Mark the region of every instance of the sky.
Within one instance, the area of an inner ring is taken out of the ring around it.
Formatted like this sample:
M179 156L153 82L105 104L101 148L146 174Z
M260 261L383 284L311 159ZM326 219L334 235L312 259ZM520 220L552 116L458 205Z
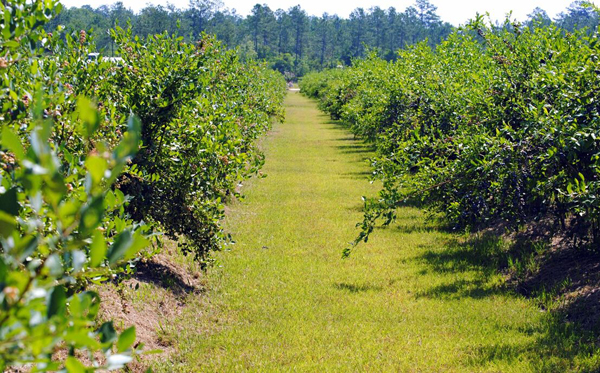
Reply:
M449 22L456 26L463 24L478 13L483 14L488 11L493 20L503 20L508 12L512 11L512 19L525 20L534 8L539 7L545 10L552 19L570 5L573 0L503 0L499 1L481 0L429 0L438 8L437 13L443 21ZM336 14L344 18L348 17L352 10L359 7L366 9L376 6L386 9L392 6L401 12L407 7L414 4L415 0L340 0L336 1L312 0L221 0L226 8L235 9L237 13L244 16L248 15L253 6L258 3L266 4L273 10L280 9L288 9L299 4L310 15L315 15L319 16L326 12L331 15ZM95 8L101 5L110 5L117 0L60 0L66 7L89 5ZM149 0L122 0L125 6L137 12L148 4L159 5L167 5L167 1ZM186 8L190 0L171 0L168 2L179 8Z

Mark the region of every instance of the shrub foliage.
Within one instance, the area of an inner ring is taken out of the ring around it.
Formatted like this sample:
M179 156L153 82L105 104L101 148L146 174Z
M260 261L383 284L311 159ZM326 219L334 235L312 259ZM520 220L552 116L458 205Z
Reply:
M372 160L376 176L384 182L378 200L369 201L362 232L357 241L366 240L376 219L384 216L387 223L393 220L395 208L408 200L419 199L426 208L456 228L481 229L503 222L514 230L541 219L555 222L555 232L568 233L588 244L598 245L600 237L600 189L600 119L599 108L600 68L598 34L584 31L569 33L554 26L526 27L508 21L500 28L490 27L479 17L467 27L456 31L434 50L423 43L405 51L400 51L397 62L386 62L374 57L357 61L352 68L318 73L306 77L300 85L304 93L319 99L322 108L350 125L356 135L376 144L377 156Z
M85 31L66 35L60 27L50 34L42 28L61 8L53 0L14 0L0 3L3 20L0 31L0 369L26 363L32 371L64 370L71 372L120 368L141 348L136 345L134 327L117 332L111 321L98 325L99 296L87 288L90 283L100 283L132 268L140 257L152 253L148 246L160 247L158 231L180 240L196 260L207 263L210 251L218 249L224 238L220 224L226 199L240 195L236 188L245 179L257 173L264 160L255 140L269 128L273 117L281 117L285 83L282 77L253 62L241 63L232 52L226 52L214 38L205 35L196 43L186 43L178 36L163 34L141 40L118 28L111 33L124 60L88 59L94 43ZM55 359L62 350L68 357L63 362Z

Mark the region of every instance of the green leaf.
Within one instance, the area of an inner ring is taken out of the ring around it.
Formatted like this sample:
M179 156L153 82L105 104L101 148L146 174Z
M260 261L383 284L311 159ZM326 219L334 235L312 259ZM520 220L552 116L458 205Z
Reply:
M141 250L149 245L150 245L150 241L145 237L143 235L140 231L136 231L134 234L134 242L129 248L124 257L124 259L128 260L132 258Z
M102 262L106 256L107 248L104 236L100 231L96 230L93 235L93 239L90 248L90 267L94 268L99 266Z
M82 126L79 127L79 131L82 136L87 139L93 135L99 126L101 121L101 117L99 112L94 104L87 98L83 96L79 96L77 102L77 106L76 113L79 118L82 122Z
M115 189L114 194L115 192L116 204L118 205L123 204L125 201L125 197L122 191L118 189Z
M25 156L22 143L20 139L8 126L4 126L2 130L2 146L11 151L15 155L18 160L24 160Z
M11 40L7 41L6 40L3 44L4 47L8 49L15 49L19 47L20 45L17 41Z
M52 204L58 204L62 197L66 194L67 190L62 174L56 171L49 177L45 177L44 180L46 183L46 187L42 190L45 198Z
M114 193L110 190L105 194L104 204L107 209L111 209L115 207L116 205L116 198Z
M88 171L92 177L93 184L98 185L102 179L107 168L107 162L104 158L97 156L89 156L86 160L85 164Z
M107 254L107 259L111 265L122 259L127 252L130 247L134 244L134 238L130 230L125 230L116 237Z
M9 214L5 213L4 211L0 211L0 235L5 238L8 238L13 232L16 227L17 223L14 217Z
M20 262L25 262L26 258L33 254L38 247L38 243L39 243L37 235L26 235L17 240L14 247L10 252L12 256L16 258Z
M6 279L8 272L9 269L4 260L1 256L0 259L0 283L2 283L6 281Z
M79 226L79 231L83 236L87 236L98 226L102 219L104 213L103 198L102 196L95 196L89 204L84 207L81 218Z
M13 216L17 216L19 213L19 209L20 207L18 202L17 193L17 188L13 188L0 195L0 211L3 211Z
M100 340L102 344L113 342L117 337L117 335L113 325L112 321L109 321L102 324L98 331L100 335Z
M72 296L69 301L69 308L68 308L70 315L72 315L75 317L81 317L83 312L81 299L79 294L75 294L77 295Z
M128 128L121 141L117 147L115 148L114 155L116 159L121 160L133 155L137 152L139 145L141 134L142 125L138 117L131 115L128 120Z
M133 344L134 343L136 338L135 327L133 326L123 331L120 335L117 342L117 350L119 353L124 352L130 348Z
M68 373L85 373L86 371L86 367L78 360L74 357L70 356L66 359L65 364L65 369L66 367Z
M51 132L52 126L52 122L48 121L44 121L41 126L37 127L31 134L30 139L31 148L36 156L41 159L46 159L50 152L49 144L48 142ZM44 164L45 168L46 167L53 164Z
M48 302L47 317L50 318L54 316L63 314L66 308L66 293L64 287L60 285L53 288L50 293L50 297Z
M64 337L65 341L79 347L86 347L90 349L97 349L101 347L99 342L95 339L89 336L88 333L89 331L86 329L77 329L68 332Z

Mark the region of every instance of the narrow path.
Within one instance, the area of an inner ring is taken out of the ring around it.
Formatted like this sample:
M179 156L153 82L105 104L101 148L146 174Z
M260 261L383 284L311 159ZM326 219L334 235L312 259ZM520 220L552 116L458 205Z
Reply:
M315 103L292 91L287 97L287 122L277 126L265 142L267 160L264 170L268 178L254 181L244 190L248 198L232 207L227 224L237 243L233 248L218 255L219 266L208 273L207 288L212 289L187 310L179 321L185 330L177 339L177 352L168 366L157 367L159 371L210 371L214 372L267 371L337 372L382 371L462 372L466 371L515 372L531 371L544 357L537 352L539 341L543 334L540 311L530 302L500 289L500 276L480 265L481 254L461 244L458 238L425 225L420 211L413 208L402 209L397 227L377 230L369 244L360 246L348 260L341 260L341 251L356 235L355 223L361 219L361 195L375 195L377 188L367 182L369 150L338 124L333 123L317 110Z

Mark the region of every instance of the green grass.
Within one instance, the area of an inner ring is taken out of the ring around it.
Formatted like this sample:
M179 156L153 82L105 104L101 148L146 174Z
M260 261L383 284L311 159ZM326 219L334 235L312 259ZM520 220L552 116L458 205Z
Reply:
M267 159L264 171L269 177L254 181L244 189L247 199L232 206L226 224L237 243L232 249L218 254L219 266L209 270L206 280L209 290L188 305L179 319L173 321L177 352L166 361L156 363L155 371L197 371L222 372L256 371L349 372L363 371L454 372L513 372L583 370L597 360L593 353L577 345L577 333L554 322L535 303L504 289L502 277L494 271L495 259L486 254L500 242L480 240L475 243L425 224L422 213L416 208L401 208L397 225L386 229L377 229L369 242L356 248L349 259L341 259L342 250L358 233L354 225L361 220L361 195L374 196L378 188L367 181L369 149L353 139L351 133L319 112L313 102L296 93L290 93L287 99L287 121L277 126L264 143Z

